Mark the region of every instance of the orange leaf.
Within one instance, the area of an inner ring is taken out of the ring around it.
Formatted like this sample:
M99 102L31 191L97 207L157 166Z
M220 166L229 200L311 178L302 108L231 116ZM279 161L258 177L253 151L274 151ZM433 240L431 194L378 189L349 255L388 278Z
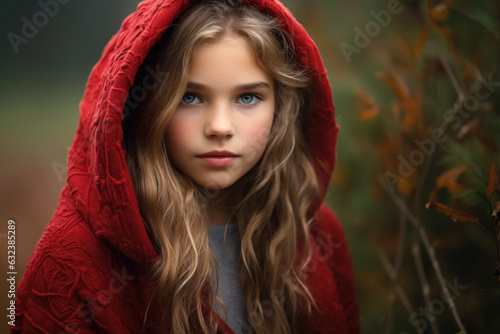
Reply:
M442 3L430 8L429 13L430 17L435 23L440 24L441 24L447 20L449 16L449 9L447 5Z
M492 162L490 167L488 180L487 189L487 193L490 200L498 184L498 171L496 165Z
M460 165L462 166L456 167L451 169L439 176L436 182L436 187L435 191L436 191L442 188L446 188L452 194L459 193L470 188L466 186L458 183L457 181L461 174L469 168L465 165Z
M365 92L359 89L357 90L356 91L356 96L361 106L361 112L360 117L363 122L367 122L374 118L379 113L379 109L377 106L373 97Z
M379 111L379 109L377 108L371 108L369 109L365 109L361 111L360 117L363 122L367 122L374 118L374 117L378 115Z
M472 222L479 223L479 218L476 217L464 211L451 208L443 204L434 202L431 201L424 206L428 209L433 209L441 213L451 217L451 220L455 222Z
M455 182L449 181L447 181L444 187L448 190L450 194L456 194L467 190L471 188Z
M412 43L408 39L397 34L393 34L390 38L391 38L391 44L393 44L398 51L397 57L401 60L398 61L398 70L405 68L410 72L411 72L415 65L410 65L409 63L414 61L414 47Z
M419 59L421 58L422 52L423 47L429 38L430 36L430 32L428 26L424 26L416 41L414 48L414 55L415 59Z
M388 73L382 72L378 72L376 75L377 78L385 82L390 89L395 93L399 101L404 104L407 112L403 117L403 126L410 134L412 129L418 124L421 118L421 111L419 106L415 98L411 94L409 89L407 85L403 79L398 73L394 72Z
M401 180L396 184L396 188L401 195L408 198L412 195L416 187L418 181L418 177L419 175L418 170L416 170L408 177L404 178Z
M439 183L439 180L449 180L455 182L457 181L461 174L467 170L468 169L467 165L463 165L456 167L450 169L439 176L438 181Z
M377 72L376 75L377 78L385 82L388 86L397 96L402 102L409 97L409 91L407 86L403 80L398 74L394 73Z

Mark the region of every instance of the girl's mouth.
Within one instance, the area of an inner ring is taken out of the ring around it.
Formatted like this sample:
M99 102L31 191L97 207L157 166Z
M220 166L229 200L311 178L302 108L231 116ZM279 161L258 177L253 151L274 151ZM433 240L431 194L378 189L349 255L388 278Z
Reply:
M202 161L211 166L214 166L221 167L230 165L233 161L237 159L237 156L198 156Z

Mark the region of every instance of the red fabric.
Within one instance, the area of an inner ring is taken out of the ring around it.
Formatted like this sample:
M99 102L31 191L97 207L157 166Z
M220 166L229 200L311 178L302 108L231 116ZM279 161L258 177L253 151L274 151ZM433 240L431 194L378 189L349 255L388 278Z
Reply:
M105 48L101 59L92 70L80 108L80 119L75 140L69 153L67 184L63 188L56 211L34 251L18 288L16 303L16 327L11 327L11 333L158 333L165 329L150 308L152 319L143 327L143 320L152 287L147 281L146 268L158 256L148 237L140 212L122 146L123 130L121 125L126 99L138 69L149 51L176 17L190 5L188 0L149 0L140 3L136 12L125 19L121 28ZM335 147L338 129L335 120L331 88L318 49L303 28L279 2L270 0L244 0L280 19L283 23L282 28L293 36L298 60L313 74L314 110L307 122L306 136L315 159L315 167L323 189L311 211L316 215L311 238L314 248L314 255L307 283L322 313L315 313L313 325L303 324L302 331L317 333L359 333L359 327L350 257L342 227L333 212L322 203L335 162ZM234 333L219 317L222 333Z

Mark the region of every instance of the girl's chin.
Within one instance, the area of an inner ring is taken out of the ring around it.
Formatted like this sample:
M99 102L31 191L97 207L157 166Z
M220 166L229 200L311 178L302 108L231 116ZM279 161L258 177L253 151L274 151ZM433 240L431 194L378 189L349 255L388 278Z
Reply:
M229 190L231 187L235 182L231 180L232 181L222 180L212 180L209 182L195 182L200 188L208 193L207 195L213 194L211 195L215 196L217 195L222 191Z
M203 189L207 189L207 191L221 191L229 188L236 183L239 178L238 175L231 175L233 171L219 171L215 172L211 172L204 175L198 175L198 177L193 177L192 180L199 186Z

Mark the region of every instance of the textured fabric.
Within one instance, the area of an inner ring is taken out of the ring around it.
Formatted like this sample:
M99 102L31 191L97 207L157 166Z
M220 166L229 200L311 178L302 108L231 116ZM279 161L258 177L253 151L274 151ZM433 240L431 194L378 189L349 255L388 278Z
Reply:
M219 275L218 286L218 295L222 300L227 310L228 318L227 324L234 330L236 334L251 333L253 332L249 321L244 302L239 281L239 265L238 261L240 245L241 243L238 231L238 225L235 223L226 225L214 225L209 227L209 241L211 249L216 257L218 264ZM225 319L224 310L217 303L216 310L221 317Z
M158 311L147 307L153 290L147 276L148 268L158 255L149 238L140 213L122 145L123 133L121 122L128 109L126 102L136 74L148 53L176 17L190 6L189 0L147 0L140 3L136 11L125 19L121 27L105 48L101 58L92 70L80 108L80 118L75 139L69 152L67 182L61 193L58 206L44 233L36 246L19 286L16 301L16 326L10 330L14 333L165 333L165 328L158 320ZM310 71L313 81L313 110L306 123L306 136L321 186L321 192L309 213L316 218L311 227L311 241L314 251L306 282L319 309L313 309L313 324L303 323L300 329L302 333L359 333L359 324L350 256L341 224L332 211L322 203L335 163L335 147L338 129L335 119L331 87L317 47L302 27L281 3L271 0L243 0L279 19L282 27L293 39L299 63ZM234 333L214 310L204 309L204 315L213 314L217 319L221 333ZM303 243L297 249L299 259L302 252ZM147 310L148 322L142 324ZM155 77L154 68L150 74Z

